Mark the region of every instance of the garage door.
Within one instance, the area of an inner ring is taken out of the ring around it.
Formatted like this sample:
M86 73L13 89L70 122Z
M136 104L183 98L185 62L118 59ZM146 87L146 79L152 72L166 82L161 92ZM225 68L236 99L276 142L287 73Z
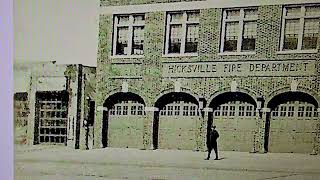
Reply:
M256 127L256 122L254 105L243 102L237 101L233 101L228 103L218 106L216 110L214 110L213 124L217 126L217 129L220 135L218 142L218 146L220 150L231 151L245 151L249 152L252 149L253 145L254 131Z
M175 149L192 150L196 149L196 141L197 123L200 123L198 108L195 104L180 102L175 102L165 106L160 110L159 125L159 145L158 145L160 149Z
M271 113L270 123L269 146L269 152L285 152L306 153L310 153L312 150L312 145L315 135L316 119L318 114L314 105L304 102L294 101L293 101L278 105Z
M114 105L109 113L108 132L108 147L127 148L141 148L143 143L143 133L144 109L143 105L135 102L126 101L122 103Z
M65 93L55 92L51 93L47 92L48 93L37 93L37 106L36 117L38 117L38 122L39 124L38 129L39 133L38 142L41 144L66 144L67 134L67 101L68 99Z

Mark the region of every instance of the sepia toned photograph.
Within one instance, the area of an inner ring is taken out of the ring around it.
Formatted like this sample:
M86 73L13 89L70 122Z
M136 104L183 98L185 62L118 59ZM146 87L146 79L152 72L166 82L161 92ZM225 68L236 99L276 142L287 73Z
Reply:
M14 46L13 76L14 158L14 180L123 180L271 180L320 180L320 4L319 0L170 0L13 0Z

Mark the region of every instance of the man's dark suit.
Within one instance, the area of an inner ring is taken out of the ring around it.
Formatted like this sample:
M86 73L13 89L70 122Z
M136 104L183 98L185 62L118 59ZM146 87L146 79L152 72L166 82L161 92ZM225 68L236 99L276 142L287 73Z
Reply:
M214 149L216 156L215 160L218 160L218 155L217 144L217 140L219 136L219 133L213 128L210 132L208 137L207 140L208 156L206 159L206 160L210 159L210 155L213 148Z

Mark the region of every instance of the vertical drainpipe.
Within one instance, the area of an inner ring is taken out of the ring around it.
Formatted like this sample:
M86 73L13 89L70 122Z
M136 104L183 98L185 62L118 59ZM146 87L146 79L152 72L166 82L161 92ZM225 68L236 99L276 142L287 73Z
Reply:
M83 68L81 64L79 64L78 67L78 80L77 99L77 107L76 122L76 126L75 143L75 149L79 149L80 139L80 130L81 112L81 106L82 84L82 70Z

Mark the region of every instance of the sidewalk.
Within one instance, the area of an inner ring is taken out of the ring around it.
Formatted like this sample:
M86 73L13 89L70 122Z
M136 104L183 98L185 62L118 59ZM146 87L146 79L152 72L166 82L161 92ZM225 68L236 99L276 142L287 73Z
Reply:
M314 156L306 154L269 153L265 154L254 154L246 152L220 152L220 156L221 160L215 160L211 159L207 161L203 159L207 156L206 152L199 152L176 150L146 150L128 149L110 148L87 150L75 150L63 146L59 147L49 146L22 146L16 147L15 158L15 162L49 162L77 164L109 165L120 166L151 167L181 168L221 170L228 171L242 171L265 172L307 173L320 175L320 155Z

